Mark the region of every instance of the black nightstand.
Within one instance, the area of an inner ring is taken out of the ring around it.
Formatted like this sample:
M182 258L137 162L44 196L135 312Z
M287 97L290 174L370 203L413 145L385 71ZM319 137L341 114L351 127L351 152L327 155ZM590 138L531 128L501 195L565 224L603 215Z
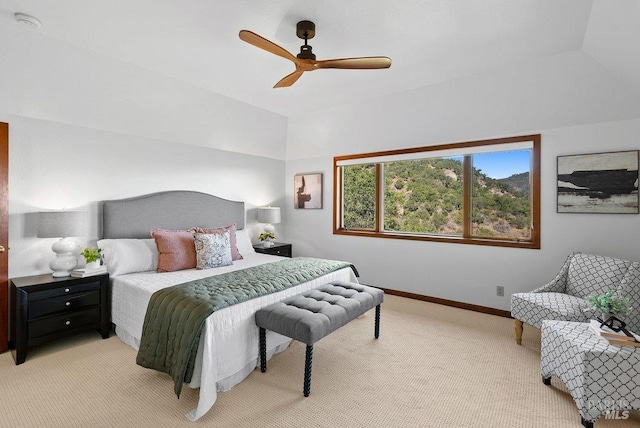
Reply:
M256 252L292 258L292 244L274 242L273 247L264 248L262 244L253 245Z
M29 347L65 336L90 329L98 329L103 339L109 338L110 322L108 302L108 274L99 275L83 278L55 278L50 274L11 279L11 335L15 348L14 358L17 365L24 363Z

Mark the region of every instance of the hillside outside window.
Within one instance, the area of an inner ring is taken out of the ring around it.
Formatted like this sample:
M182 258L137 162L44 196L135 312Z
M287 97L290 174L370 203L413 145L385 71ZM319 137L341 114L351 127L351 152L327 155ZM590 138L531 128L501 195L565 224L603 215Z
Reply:
M334 159L334 234L437 241L530 248L540 248L539 229L540 208L539 171L540 135L526 136L336 157Z

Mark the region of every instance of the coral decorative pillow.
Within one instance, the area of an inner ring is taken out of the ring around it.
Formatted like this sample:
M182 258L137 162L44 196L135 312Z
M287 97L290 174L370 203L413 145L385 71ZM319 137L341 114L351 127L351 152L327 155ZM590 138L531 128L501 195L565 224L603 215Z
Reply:
M233 263L231 254L230 239L230 232L226 231L222 233L210 234L205 234L195 233L195 245L197 265L196 266L197 269L207 269L222 266L227 266Z
M168 272L186 269L196 268L196 256L193 233L189 231L175 231L159 229L155 229L151 231L151 235L155 240L158 251L158 259L157 272Z
M214 234L229 231L230 235L230 243L232 258L232 260L239 260L243 259L243 258L237 247L236 230L236 224L232 224L226 227L216 228L200 228L194 227L188 230L191 232L206 234Z

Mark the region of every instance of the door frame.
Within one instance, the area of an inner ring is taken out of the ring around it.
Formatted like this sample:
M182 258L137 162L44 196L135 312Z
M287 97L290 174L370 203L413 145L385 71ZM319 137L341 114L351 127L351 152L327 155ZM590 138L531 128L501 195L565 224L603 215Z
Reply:
M0 245L5 247L5 251L0 254L0 352L4 352L8 350L9 346L8 340L9 316L9 308L8 267L8 194L9 190L8 183L8 163L9 127L8 123L0 122Z

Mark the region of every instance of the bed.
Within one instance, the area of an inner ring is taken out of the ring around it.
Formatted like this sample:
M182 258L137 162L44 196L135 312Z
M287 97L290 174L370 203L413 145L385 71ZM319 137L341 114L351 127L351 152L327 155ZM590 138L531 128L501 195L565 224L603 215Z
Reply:
M196 279L282 260L279 256L255 253L245 223L245 208L243 202L230 201L203 193L190 191L169 191L120 200L103 201L101 205L102 219L102 239L98 241L111 276L111 315L117 336L125 343L137 350L139 348L145 314L151 295L157 290ZM258 365L258 330L254 321L254 314L258 309L334 280L357 281L354 271L349 268L345 268L281 291L218 310L207 318L198 349L194 373L188 386L199 389L199 405L185 415L193 422L208 412L216 401L217 391L226 391L246 378ZM236 246L243 259L234 260L232 265L206 269L187 269L170 272L157 272L157 249L150 233L151 229L186 230L195 227L215 228L236 224ZM291 339L269 331L267 358L286 349Z

